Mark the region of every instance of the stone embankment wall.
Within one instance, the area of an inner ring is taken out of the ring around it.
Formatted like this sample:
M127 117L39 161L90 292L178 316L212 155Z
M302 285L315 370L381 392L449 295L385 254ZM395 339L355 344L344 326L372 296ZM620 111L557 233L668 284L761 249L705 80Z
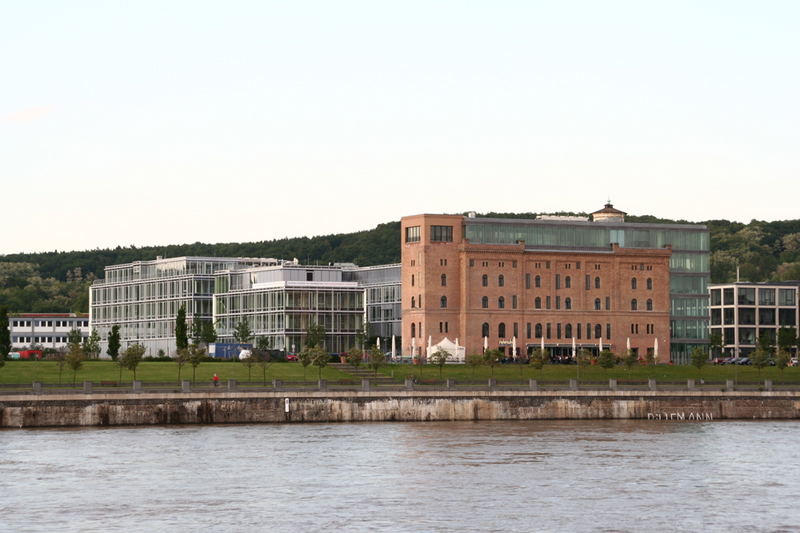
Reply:
M800 418L800 392L675 392L659 391L637 392L626 391L516 392L489 391L468 393L461 391L405 391L401 392L310 392L137 393L40 395L0 395L0 428L72 426L159 425L180 424L245 423L487 420L587 419L646 419L653 420L790 419Z

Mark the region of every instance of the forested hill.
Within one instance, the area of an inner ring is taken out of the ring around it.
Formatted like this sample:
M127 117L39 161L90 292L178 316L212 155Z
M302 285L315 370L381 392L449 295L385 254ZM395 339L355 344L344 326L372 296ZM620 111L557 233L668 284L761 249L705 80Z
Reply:
M103 268L107 265L154 259L158 255L165 257L185 256L254 257L297 258L306 263L353 262L363 266L400 262L400 222L388 222L368 231L312 237L302 237L246 243L193 244L139 247L119 247L112 249L66 252L24 253L0 256L0 306L7 306L12 312L77 311L87 312L88 308L88 286L92 279L103 277ZM755 281L800 279L800 220L766 222L754 220L747 224L722 220L705 221L711 232L711 269L713 282L735 281L737 262L742 280ZM667 220L646 215L626 217L629 222L688 223L683 220ZM535 213L487 213L481 216L504 218L534 218Z

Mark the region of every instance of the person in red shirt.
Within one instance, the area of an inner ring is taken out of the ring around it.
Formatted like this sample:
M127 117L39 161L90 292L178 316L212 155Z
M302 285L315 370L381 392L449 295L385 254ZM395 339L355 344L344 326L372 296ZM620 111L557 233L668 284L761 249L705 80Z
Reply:
M217 374L215 373L212 378L213 383L214 387L217 387L219 380L219 378Z

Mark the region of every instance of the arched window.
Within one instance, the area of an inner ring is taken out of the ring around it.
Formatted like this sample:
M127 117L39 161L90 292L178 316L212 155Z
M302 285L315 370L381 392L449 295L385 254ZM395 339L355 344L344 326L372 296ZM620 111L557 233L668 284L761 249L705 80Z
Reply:
M595 289L600 289L601 287L601 282L599 277L595 277Z
M440 308L447 308L447 297L445 296L441 296L440 301Z
M594 309L597 310L601 310L601 302L600 298L596 298L594 302Z
M447 284L447 278L446 274L441 274L441 286L446 286Z
M565 279L565 288L571 288L571 278L570 276L566 276Z
M412 322L411 327L411 335L412 337L416 337L416 323Z
M498 326L498 337L503 338L505 338L506 334L506 327L504 323L500 323Z
M565 338L572 338L572 325L570 324L566 324L564 330L564 334Z
M572 309L571 298L566 296L564 304L565 305L565 309L570 310Z
M534 308L537 309L541 309L541 303L542 305L541 298L542 297L536 297L534 301Z
M488 337L489 335L489 329L490 327L488 323L483 323L482 326L482 337Z
M631 279L631 289L635 290L636 288L637 290L637 277L636 279L635 277Z
M498 280L498 285L499 287L503 287L504 285L504 277L503 275L499 275Z
M594 332L595 338L599 338L598 339L602 337L602 326L599 324L597 324L593 327L595 328Z
M416 302L415 297L412 296L411 299L411 308L415 308L415 304Z
M542 336L542 324L538 323L535 326L535 337L537 338L541 338Z
M487 296L483 296L481 302L481 307L485 309L487 309L489 306L489 300Z
M502 296L498 298L498 308L503 309L505 306L505 300Z
M638 303L636 299L632 299L631 302L631 309L632 311L636 311L638 308Z
M648 299L646 303L646 307L647 311L653 311L653 301L652 299Z
M646 282L647 291L648 290L652 290L653 288L653 282L652 278L648 278Z
M534 284L536 288L540 288L541 286L541 276L538 275L535 277Z
M415 276L413 273L411 276L411 286L413 287L415 284Z
M482 276L482 285L483 287L487 287L488 285L488 275L484 274Z

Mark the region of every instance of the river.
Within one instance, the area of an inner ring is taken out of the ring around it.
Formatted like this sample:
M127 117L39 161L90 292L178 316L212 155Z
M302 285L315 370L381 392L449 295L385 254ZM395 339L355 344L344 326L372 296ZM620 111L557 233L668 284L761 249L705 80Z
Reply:
M800 426L795 422L537 421L517 422L313 424L0 430L0 530L17 532L336 531L446 532L613 531L800 531L800 463L797 455Z

